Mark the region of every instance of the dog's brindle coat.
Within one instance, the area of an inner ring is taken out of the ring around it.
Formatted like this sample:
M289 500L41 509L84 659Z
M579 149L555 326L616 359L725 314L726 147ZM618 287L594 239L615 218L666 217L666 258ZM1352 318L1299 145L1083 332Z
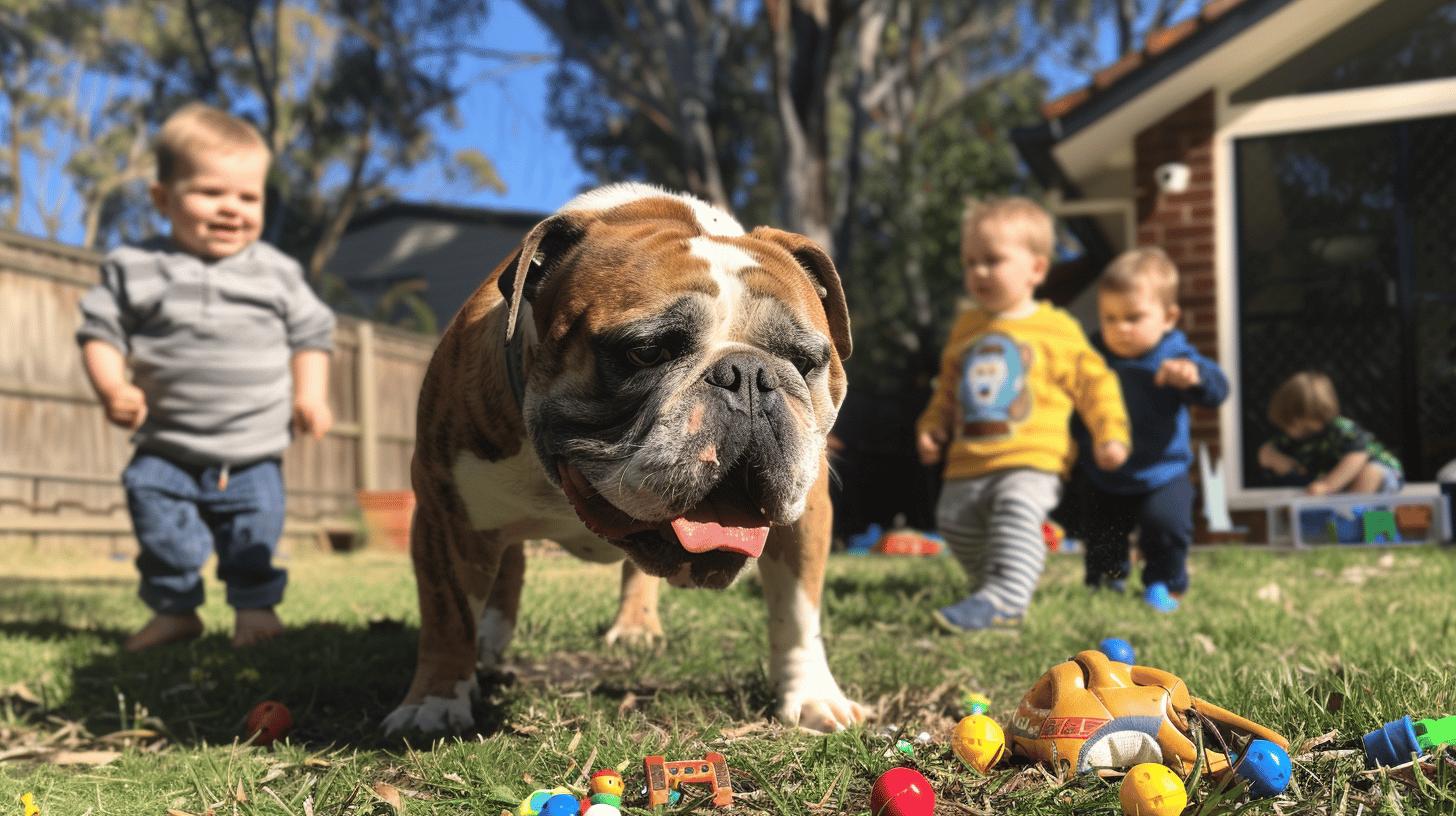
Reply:
M476 668L497 666L514 630L524 571L523 539L548 538L587 560L624 563L621 604L607 639L659 636L656 575L682 586L725 587L757 551L770 625L770 669L782 721L818 731L836 730L865 718L865 709L845 697L827 668L818 612L832 524L824 441L846 390L841 360L851 349L848 317L837 273L824 251L804 236L762 227L746 233L730 216L690 197L636 184L611 186L581 196L538 225L470 298L445 331L422 384L412 479L418 502L410 542L421 608L418 664L407 698L385 721L386 730L437 732L469 729ZM688 528L720 531L703 540L675 532ZM522 374L513 389L512 362Z

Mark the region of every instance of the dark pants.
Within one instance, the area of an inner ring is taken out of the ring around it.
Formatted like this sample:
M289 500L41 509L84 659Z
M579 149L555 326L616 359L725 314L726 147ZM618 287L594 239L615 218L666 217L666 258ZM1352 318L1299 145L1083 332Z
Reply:
M284 494L279 459L268 459L232 467L226 490L218 489L221 467L184 464L153 454L137 452L122 476L140 554L135 562L141 574L140 598L156 613L184 615L202 604L204 596L200 570L215 549L218 556L217 577L227 585L227 603L238 610L272 607L281 601L288 574L271 563L284 526Z
M1093 586L1130 576L1129 537L1134 527L1139 530L1139 548L1145 560L1142 576L1144 587L1160 581L1173 593L1182 593L1189 585L1186 562L1193 531L1192 507L1194 490L1185 473L1148 493L1128 495L1109 493L1088 485L1082 504L1081 526L1085 541L1086 582Z

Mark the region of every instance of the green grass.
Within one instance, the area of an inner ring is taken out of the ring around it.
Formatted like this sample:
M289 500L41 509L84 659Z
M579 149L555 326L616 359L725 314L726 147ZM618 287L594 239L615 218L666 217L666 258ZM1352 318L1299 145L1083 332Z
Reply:
M409 684L418 618L409 566L400 556L304 554L292 560L290 594L281 611L291 631L278 641L238 653L227 646L231 618L218 585L209 581L208 634L194 643L135 656L119 653L119 640L145 620L129 563L99 559L11 557L0 599L0 814L20 812L16 798L30 790L47 815L160 814L171 808L193 814L392 814L391 785L409 814L501 814L536 787L583 786L588 770L616 766L628 780L628 813L647 814L636 795L645 753L687 759L722 750L735 774L735 813L866 813L872 780L891 765L886 725L933 735L911 760L935 783L941 814L1120 814L1115 779L1058 780L1036 767L1005 765L986 777L962 768L946 745L964 689L985 692L1003 724L1027 688L1050 666L1110 635L1131 640L1141 661L1182 675L1193 693L1283 732L1295 746L1334 731L1317 752L1296 758L1294 781L1283 798L1248 807L1204 780L1187 813L1456 814L1456 762L1448 753L1430 764L1431 775L1364 770L1361 756L1328 751L1401 714L1456 715L1456 553L1448 549L1324 549L1294 555L1228 548L1194 555L1194 591L1174 616L1155 616L1132 597L1088 594L1081 586L1078 558L1054 556L1027 624L1019 635L944 636L934 630L927 613L959 596L964 578L949 559L834 558L826 590L831 664L844 688L879 711L869 727L822 738L800 734L767 721L773 698L766 678L764 612L755 582L744 579L725 593L663 591L667 645L659 651L606 650L597 644L614 608L618 572L560 557L533 558L514 651L515 681L490 684L476 714L482 733L427 746L384 742L376 728ZM271 750L235 744L247 709L264 698L286 702L298 723L288 743ZM119 751L106 765L56 764L86 751Z

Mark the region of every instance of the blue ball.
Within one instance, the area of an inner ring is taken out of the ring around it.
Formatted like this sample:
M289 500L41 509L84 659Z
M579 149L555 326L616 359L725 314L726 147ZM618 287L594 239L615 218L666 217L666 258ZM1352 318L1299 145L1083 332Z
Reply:
M1135 665L1135 653L1133 647L1128 641L1118 638L1106 638L1099 643L1098 649L1111 660L1131 665Z
M547 799L540 812L540 816L578 816L580 812L580 804L577 798L569 794L556 794Z
M1255 739L1249 743L1243 762L1238 766L1238 775L1250 782L1249 790L1251 795L1257 798L1271 797L1283 792L1288 785L1291 777L1291 761L1286 751L1275 743L1261 739Z

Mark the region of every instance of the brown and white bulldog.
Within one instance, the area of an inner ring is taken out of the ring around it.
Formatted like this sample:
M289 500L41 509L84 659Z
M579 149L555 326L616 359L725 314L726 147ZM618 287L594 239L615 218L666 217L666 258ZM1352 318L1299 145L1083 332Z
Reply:
M827 664L820 625L820 601L832 523L824 442L846 391L842 361L851 351L849 320L837 272L824 250L804 236L764 227L747 232L729 215L694 198L635 183L585 192L535 227L464 305L441 338L422 385L412 476L417 505L410 543L421 609L418 663L407 697L384 721L387 732L468 730L477 669L498 666L514 629L524 574L523 539L547 537L581 558L604 563L625 559L619 610L607 640L660 636L656 576L676 586L725 588L752 557L758 559L770 630L770 669L782 722L828 732L865 719L865 709L843 695Z

